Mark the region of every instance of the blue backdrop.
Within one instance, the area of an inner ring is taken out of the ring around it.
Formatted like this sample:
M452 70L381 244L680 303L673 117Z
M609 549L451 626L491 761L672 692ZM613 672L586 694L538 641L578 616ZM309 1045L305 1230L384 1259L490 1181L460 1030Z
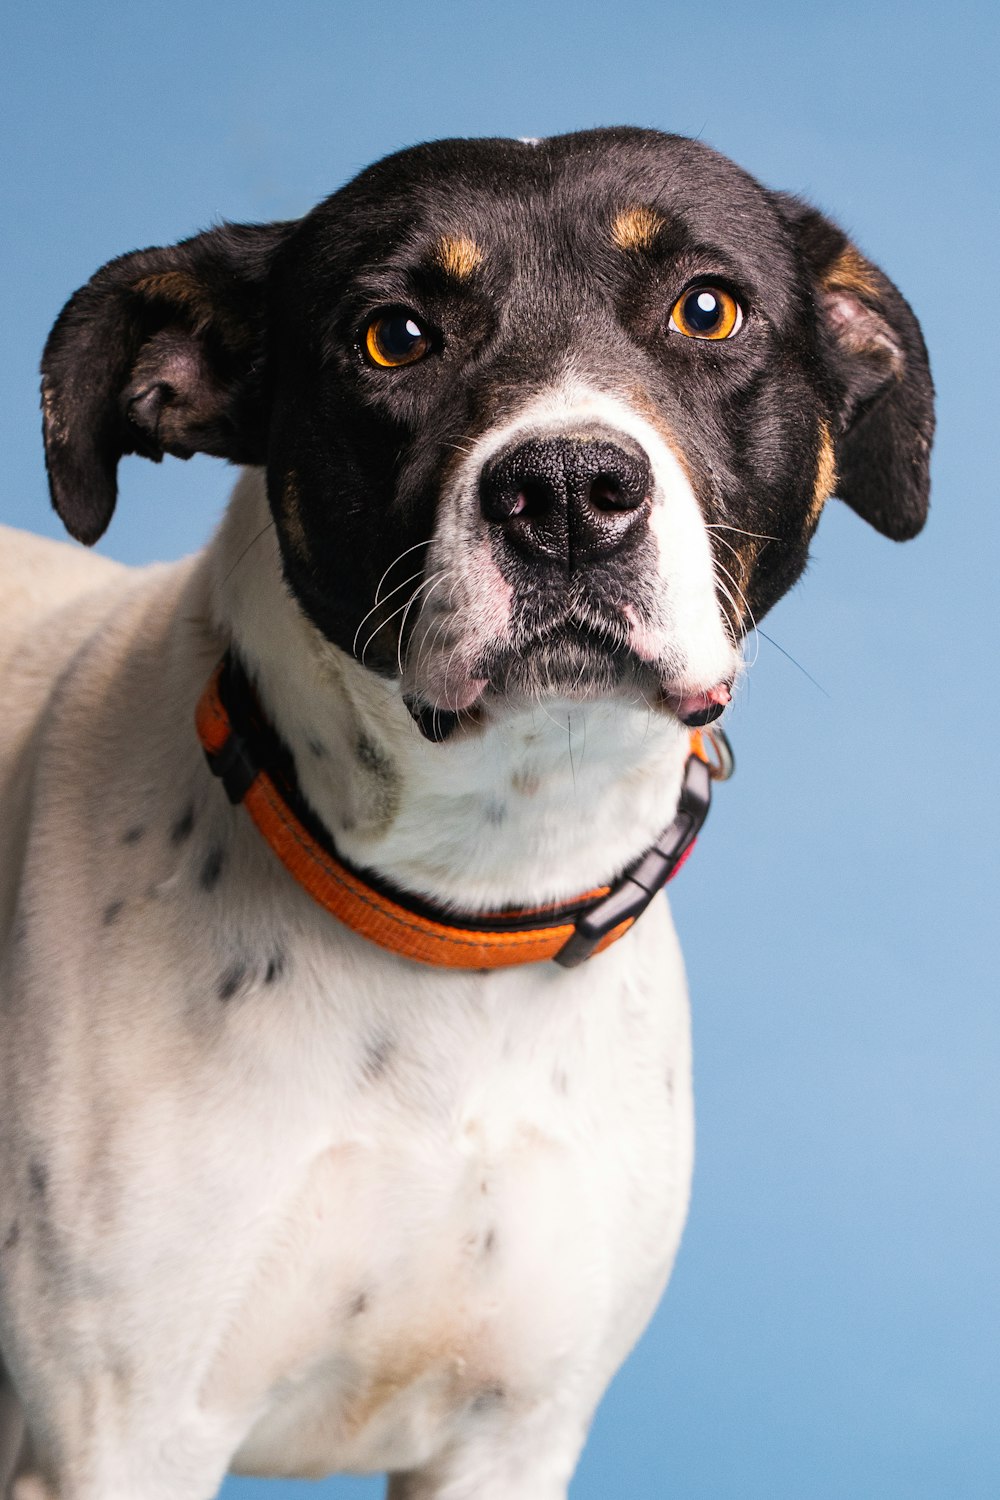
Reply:
M699 135L774 185L802 192L836 215L899 283L923 320L941 398L932 521L923 538L902 548L880 538L840 505L827 507L808 579L775 610L729 725L741 766L674 898L694 995L699 1150L692 1214L672 1286L652 1328L603 1403L572 1496L744 1500L961 1500L999 1495L998 1338L1000 1050L996 1012L995 579L1000 547L997 486L997 7L984 3L813 6L514 0L501 7L447 2L118 4L9 1L6 30L2 422L5 521L52 533L38 434L36 364L47 329L67 295L104 260L126 249L175 239L219 219L296 216L376 156L423 138L452 134L536 135L623 121ZM122 504L102 549L131 562L178 555L201 544L219 515L231 476L207 458L154 468L132 458L122 468ZM335 1480L319 1486L229 1481L224 1500L375 1497L379 1480Z

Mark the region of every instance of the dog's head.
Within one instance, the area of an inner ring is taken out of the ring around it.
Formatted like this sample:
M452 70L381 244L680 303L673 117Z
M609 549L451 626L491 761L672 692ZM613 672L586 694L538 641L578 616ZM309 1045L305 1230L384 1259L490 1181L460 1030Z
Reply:
M424 732L441 735L460 714L492 713L499 701L627 693L694 724L714 717L727 702L743 634L800 575L824 501L835 492L885 535L901 540L917 533L926 516L933 391L920 329L902 296L829 220L797 200L769 191L702 144L649 131L611 129L533 142L456 140L412 149L378 163L298 222L218 228L170 248L137 252L108 264L66 306L42 362L46 447L54 504L75 537L93 543L109 525L120 455L206 452L264 467L288 583L304 611L330 640L401 683Z

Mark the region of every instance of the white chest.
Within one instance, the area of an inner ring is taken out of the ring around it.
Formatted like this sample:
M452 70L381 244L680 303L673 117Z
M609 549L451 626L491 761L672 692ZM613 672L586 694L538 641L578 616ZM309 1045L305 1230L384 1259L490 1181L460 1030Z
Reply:
M603 959L578 974L474 976L443 987L439 974L402 997L373 970L362 1023L329 1040L331 1086L325 1112L316 1106L315 1078L324 1050L316 1036L309 1070L275 1100L281 1139L259 1134L254 1160L240 1163L245 1190L260 1194L242 1281L201 1393L206 1404L255 1413L235 1465L242 1472L298 1474L407 1467L425 1462L465 1424L507 1420L562 1390L586 1408L644 1325L672 1262L687 1202L691 1135L686 1003L669 925L655 918L630 955Z

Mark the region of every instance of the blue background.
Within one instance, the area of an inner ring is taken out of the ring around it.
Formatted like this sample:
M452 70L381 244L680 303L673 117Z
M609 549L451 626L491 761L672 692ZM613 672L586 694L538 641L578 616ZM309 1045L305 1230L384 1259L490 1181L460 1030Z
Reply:
M295 216L381 153L424 138L452 134L541 135L604 123L635 122L701 136L773 185L801 191L835 214L902 287L923 321L941 398L932 523L919 541L897 548L837 504L824 517L809 576L763 627L819 686L766 639L729 724L741 765L674 897L693 984L699 1138L694 1203L675 1278L649 1333L603 1403L572 1496L789 1500L994 1497L1000 1494L998 1129L1000 1110L996 967L996 691L998 216L996 183L998 10L989 4L683 6L667 3L366 4L10 4L6 40L2 412L3 520L57 535L46 497L38 431L36 365L45 334L66 296L108 257L137 246L170 241L219 219ZM123 502L102 550L131 561L179 555L203 542L220 512L231 477L210 459L154 467L132 458L122 467ZM336 1480L320 1486L229 1481L224 1500L377 1496L381 1480Z

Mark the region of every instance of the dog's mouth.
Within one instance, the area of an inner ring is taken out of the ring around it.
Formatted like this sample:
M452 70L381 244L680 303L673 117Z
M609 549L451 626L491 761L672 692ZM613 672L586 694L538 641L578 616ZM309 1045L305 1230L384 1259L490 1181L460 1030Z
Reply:
M705 686L693 685L656 663L643 659L632 646L626 623L590 612L586 618L571 610L563 619L532 630L487 651L435 700L417 690L404 693L407 708L425 736L436 743L448 738L461 726L477 726L498 713L555 699L573 703L617 698L670 714L689 727L705 725L719 717L731 699L732 679Z

